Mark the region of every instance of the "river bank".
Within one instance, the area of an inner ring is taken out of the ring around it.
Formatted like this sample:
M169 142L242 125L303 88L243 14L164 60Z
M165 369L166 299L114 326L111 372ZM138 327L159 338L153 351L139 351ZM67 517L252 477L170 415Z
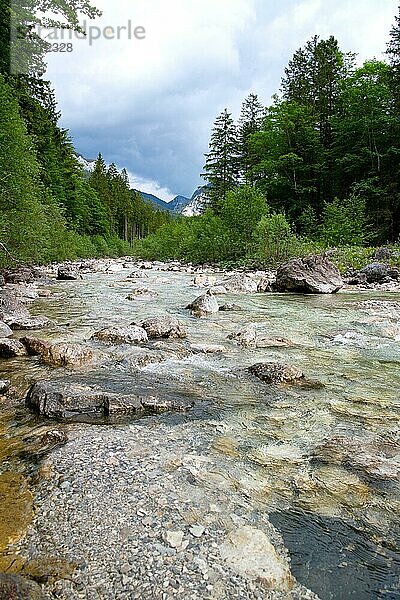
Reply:
M270 515L301 509L304 513L354 524L359 532L348 568L356 576L348 593L359 590L365 598L374 597L373 582L364 575L368 557L361 562L357 548L364 536L373 544L370 551L381 556L379 587L394 585L384 565L397 562L396 533L391 516L398 513L397 379L396 370L400 315L393 282L345 286L339 294L314 297L257 292L261 281L265 287L273 281L274 273L226 273L184 265L135 263L125 259L68 265L68 269L83 275L83 279L55 281L58 265L47 270L44 284L13 284L21 297L35 297L31 315L49 318L53 324L34 334L51 344L79 344L92 349L93 357L86 364L55 366L37 356L2 360L2 377L10 379L15 390L14 399L4 400L30 418L22 400L31 382L43 379L97 386L110 395L127 391L153 397L190 397L193 407L184 412L121 416L104 424L56 423L36 416L38 425L61 431L58 449L45 448L30 475L35 517L24 538L8 552L24 558L15 568L40 582L46 598L313 598L303 572L294 573L284 541L288 528L280 522L280 531L271 524ZM93 338L94 333L167 315L180 321L188 334L184 339L159 338L135 345ZM294 364L321 387L268 386L244 371L259 361ZM211 286L220 306L229 307L199 319L184 308ZM344 586L346 568L335 565L336 587ZM338 598L328 577L323 598ZM237 290L222 289L228 279ZM15 418L6 435L16 427Z

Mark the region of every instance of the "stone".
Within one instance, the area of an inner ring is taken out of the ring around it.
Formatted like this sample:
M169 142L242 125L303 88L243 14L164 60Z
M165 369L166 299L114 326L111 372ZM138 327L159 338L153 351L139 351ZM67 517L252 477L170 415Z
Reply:
M191 344L190 349L196 352L207 354L211 354L222 353L226 351L226 349L223 345L203 344Z
M165 533L165 540L171 547L176 549L182 547L183 540L184 536L184 532L182 531L174 531L170 530Z
M199 538L204 534L205 530L205 529L203 526L199 525L194 525L190 527L190 532L194 537Z
M158 297L158 293L156 291L146 288L138 288L134 290L125 298L128 300L132 301L140 299L155 299Z
M36 278L34 272L31 268L25 267L14 269L5 269L2 271L5 283L13 284L30 283L34 283Z
M1 600L46 600L46 597L38 584L19 575L11 574L4 574L0 574L0 596Z
M14 330L35 330L47 328L51 327L53 324L51 320L46 317L40 316L34 317L18 317L14 319L9 321L10 327Z
M233 341L237 344L246 348L255 348L257 344L257 333L254 324L250 324L243 328L228 335L228 339Z
M248 369L251 374L257 377L266 383L273 384L295 382L304 378L304 375L302 371L296 367L289 365L277 363L259 363L249 367Z
M64 342L52 345L43 352L42 357L44 362L53 366L68 367L79 367L91 362L94 358L94 354L91 348L77 343Z
M226 540L220 547L220 554L222 558L231 569L243 577L249 578L261 583L265 588L274 590L287 592L291 590L294 584L294 581L287 562L279 556L276 550L264 532L251 526L246 525L237 528L228 535Z
M226 291L234 293L256 293L258 285L256 281L243 273L234 273L219 283L224 287Z
M335 293L343 287L343 281L339 271L336 266L325 257L321 256L310 255L304 258L295 258L284 264L277 271L275 287L277 291L286 292L324 294Z
M83 384L44 380L33 384L29 390L26 399L26 405L35 412L50 418L74 420L81 420L85 418L99 418L104 420L110 417L131 414L143 415L147 413L157 413L172 410L185 411L193 406L193 401L185 399L174 399L149 396L127 395L108 391L95 386L91 386Z
M389 268L387 264L381 263L370 263L359 272L365 276L368 283L379 283L389 277L388 272Z
M26 356L27 352L23 344L17 340L8 338L0 338L0 358L12 358Z
M57 276L57 280L66 281L70 281L79 279L81 277L75 269L71 267L65 266L58 268Z
M11 386L11 384L10 380L0 380L0 394L3 395L7 393Z
M144 320L140 323L140 327L144 328L146 331L149 339L168 338L185 338L187 334L183 324L175 318L168 316L164 316L160 317L156 317ZM136 323L132 323L132 325L136 325Z
M34 356L38 355L42 355L48 352L51 346L51 343L45 340L40 339L35 337L25 336L27 337L20 338L20 342L24 345L29 355Z
M257 287L257 291L258 293L262 293L273 292L274 290L274 284L272 280L271 282L271 279L267 277L263 277L258 283Z
M190 310L192 315L197 317L201 317L211 315L219 312L219 306L217 301L210 291L207 291L206 294L201 295L192 302L185 308Z
M127 344L136 344L146 342L148 341L148 336L146 330L141 327L132 325L127 327L112 327L106 328L95 333L91 338L97 340L104 342L118 344L126 343Z
M194 277L193 282L194 285L199 286L208 287L212 285L216 282L216 278L215 276L211 276L204 274L199 274Z
M15 294L8 289L2 288L4 289L0 289L0 320L1 320L7 323L11 320L18 318L25 317L29 317L29 311L16 296Z
M219 310L223 312L232 311L239 311L243 310L241 306L233 303L225 303L225 304L219 307Z
M2 338L9 337L13 335L13 331L11 329L7 324L2 321L0 321L0 338Z
M389 260L391 259L393 255L393 251L390 249L385 247L381 247L376 250L374 254L374 259L377 261Z
M313 460L323 463L329 464L340 465L346 468L353 470L369 479L376 480L390 480L397 481L400 474L400 465L396 462L390 460L397 455L400 449L398 440L382 439L374 440L367 437L364 439L351 438L343 435L334 435L324 441L315 448L312 455Z

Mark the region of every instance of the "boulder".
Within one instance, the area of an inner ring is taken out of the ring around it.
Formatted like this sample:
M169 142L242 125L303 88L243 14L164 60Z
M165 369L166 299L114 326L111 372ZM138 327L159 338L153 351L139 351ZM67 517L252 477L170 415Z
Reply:
M284 364L276 363L259 363L249 367L249 372L263 381L263 382L271 384L286 383L295 382L304 378L304 375L302 371L296 367Z
M47 328L51 327L53 324L51 320L46 317L38 316L33 317L18 317L14 319L9 321L10 327L14 330L35 330Z
M274 283L270 278L266 277L262 277L257 286L257 292L260 293L264 293L276 291L274 289Z
M2 395L6 394L9 390L11 386L11 384L10 380L0 380L0 394Z
M26 356L27 352L23 344L17 340L8 338L0 338L0 358L12 358Z
M106 328L95 333L92 337L93 339L108 343L119 344L125 343L126 344L136 344L149 341L146 331L141 327L131 325L127 327L112 327Z
M24 345L28 354L32 356L39 355L43 355L48 352L51 346L51 343L47 341L35 337L25 336L27 337L20 338L20 342Z
M7 289L4 288L0 290L0 320L8 323L16 318L29 317L29 311L16 296L14 293Z
M185 399L174 399L149 396L125 395L107 391L94 386L90 386L81 384L46 381L41 381L32 385L28 392L26 399L27 406L36 412L49 418L66 419L75 419L93 417L106 418L110 416L115 416L129 414L144 414L148 412L154 413L172 410L185 411L193 406L193 402Z
M197 317L201 317L210 315L219 312L219 306L217 301L210 291L207 291L206 294L202 295L197 298L190 304L186 308L190 310L192 315Z
M40 586L36 583L19 575L0 573L0 596L1 600L46 600L47 596L42 591Z
M277 273L275 286L277 291L287 292L308 293L317 293L324 294L337 292L343 285L343 280L337 267L324 256L316 256L312 255L304 258L295 258L284 264L278 269Z
M80 367L92 361L94 357L94 354L91 348L77 343L64 342L62 343L55 344L46 349L42 355L43 362L53 366L68 367Z
M235 273L226 278L222 281L220 283L225 289L227 292L238 293L257 293L257 282L253 279L243 273Z
M140 323L140 327L146 330L149 339L166 338L185 338L187 334L183 324L175 318L168 316L163 316L161 317L156 317L147 319ZM136 325L136 323L132 323L132 325Z
M57 280L66 281L76 280L80 278L82 278L81 277L75 269L71 267L65 266L58 268L57 276Z
M9 337L13 335L13 333L11 329L7 324L2 321L0 321L0 338Z
M22 268L10 269L5 269L2 271L5 283L15 284L28 283L34 283L35 279L36 279L35 275L34 270L28 267L20 267Z
M388 274L389 268L387 264L381 263L371 263L365 267L359 272L365 276L368 283L379 283L385 280L389 277L389 272Z

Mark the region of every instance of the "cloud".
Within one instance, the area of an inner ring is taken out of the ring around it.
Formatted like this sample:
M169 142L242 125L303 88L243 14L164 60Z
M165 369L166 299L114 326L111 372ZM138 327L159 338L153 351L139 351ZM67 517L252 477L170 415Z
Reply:
M54 53L49 56L49 78L53 81L63 114L62 125L69 128L78 151L91 158L101 151L107 161L123 166L166 198L173 194L190 195L199 183L212 124L217 114L226 107L238 113L242 99L251 91L257 92L264 103L268 103L272 94L278 90L283 69L295 50L316 32L324 36L335 34L344 50L360 52L360 58L381 57L397 7L397 0L385 0L384 7L375 0L283 0L189 0L113 0L112 4L106 0L94 0L104 15L90 24L104 28L125 26L130 19L132 27L143 26L146 30L146 40L126 39L122 31L120 40L99 39L91 46L86 42L73 40L73 53Z

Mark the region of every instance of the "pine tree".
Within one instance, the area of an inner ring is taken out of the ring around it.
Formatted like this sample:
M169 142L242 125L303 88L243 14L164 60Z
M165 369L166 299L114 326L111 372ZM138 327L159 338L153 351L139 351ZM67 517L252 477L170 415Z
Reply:
M251 154L250 140L252 135L260 131L265 113L265 109L259 100L256 94L251 93L243 102L241 112L239 119L238 134L240 158L239 156L241 177L245 182L254 183L254 178L251 171L255 164L254 158Z
M209 200L211 208L217 213L221 204L224 200L228 191L232 189L238 183L239 171L239 149L237 129L230 113L226 109L217 117L212 130L209 151L206 155L206 162L204 168L205 173L202 175L210 185L209 192Z
M390 34L390 39L387 45L386 53L388 57L392 71L392 87L396 110L400 113L400 6L399 4L398 14L395 18L395 23L392 27Z

